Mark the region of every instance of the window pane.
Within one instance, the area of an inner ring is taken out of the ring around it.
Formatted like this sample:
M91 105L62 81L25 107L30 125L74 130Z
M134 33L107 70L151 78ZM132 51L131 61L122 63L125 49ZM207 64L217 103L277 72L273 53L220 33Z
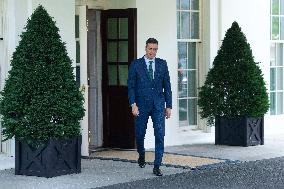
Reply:
M177 12L177 38L180 39L181 38L180 35L180 26L181 28L180 21L180 12Z
M283 15L284 15L284 0L280 0L280 14Z
M190 71L189 70L188 81L188 86L189 90L188 88L189 97L194 97L198 96L196 94L196 89L197 91L196 86L196 71L194 70Z
M117 18L109 18L108 21L108 39L117 39Z
M108 65L108 73L109 85L117 85L117 66L115 65Z
M189 10L190 8L190 0L181 0L181 9L184 10Z
M119 85L122 86L127 86L128 72L128 65L119 65Z
M76 81L77 87L80 87L80 66L76 66Z
M179 100L179 120L180 124L178 125L183 126L187 126L188 122L187 121L187 100L185 99L181 99L183 100Z
M276 58L276 65L279 66L283 66L283 44L279 43L277 44L276 45L276 56L275 54Z
M178 64L178 69L187 69L187 43L185 42L178 42L178 61L179 59Z
M272 115L276 115L276 100L275 102L276 98L276 93L275 92L271 92L270 95L270 114Z
M279 0L272 0L272 14L274 15L278 15L279 13Z
M79 41L76 41L76 63L80 63L80 45Z
M182 39L188 39L190 38L189 31L189 23L190 13L188 12L181 12L181 21L180 25L181 24L180 28L181 36Z
M128 41L120 41L119 44L119 62L128 62Z
M192 12L191 15L191 23L190 28L191 26L190 30L191 36L190 34L191 39L199 39L199 13L195 12Z
M79 38L79 15L75 15L75 38Z
M189 123L187 124L192 125L197 125L197 99L189 99L188 102L188 109Z
M276 49L276 44L274 43L272 43L270 47L270 66L275 66L276 64L276 57L275 54L276 56L275 52L276 54L275 47Z
M276 68L270 68L270 90L273 91L276 89L276 74L275 71L276 73Z
M277 115L282 114L283 114L283 92L278 92L277 95Z
M119 38L122 39L128 39L128 18L120 18L119 21Z
M272 39L274 40L278 40L279 38L279 17L272 17Z
M280 20L280 39L283 40L284 40L284 17L281 17Z
M277 70L277 75L276 73L277 79L277 90L283 90L283 67L278 67Z
M196 69L196 43L188 43L188 68L191 69Z
M191 0L191 9L194 10L199 10L199 0Z
M177 7L176 7L178 11L180 8L180 0L177 0L176 3Z
M178 73L178 96L179 98L186 97L187 97L188 85L188 80L187 71L183 71L179 70Z
M107 54L107 61L110 62L117 62L117 43L115 42L108 42L108 44L107 49L108 47Z

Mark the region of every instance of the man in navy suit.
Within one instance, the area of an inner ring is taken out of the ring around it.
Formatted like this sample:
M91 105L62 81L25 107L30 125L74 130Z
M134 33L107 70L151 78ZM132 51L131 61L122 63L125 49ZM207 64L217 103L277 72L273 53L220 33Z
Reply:
M170 118L172 105L172 93L169 73L166 61L155 57L158 49L158 41L153 38L149 38L146 42L146 46L145 48L146 54L141 58L134 60L129 67L128 84L128 93L129 103L132 108L132 113L135 117L135 128L137 151L139 155L138 163L141 168L145 168L145 153L144 142L149 116L151 116L153 123L155 139L155 158L153 172L156 176L161 176L163 175L160 168L164 151L165 122L165 118Z

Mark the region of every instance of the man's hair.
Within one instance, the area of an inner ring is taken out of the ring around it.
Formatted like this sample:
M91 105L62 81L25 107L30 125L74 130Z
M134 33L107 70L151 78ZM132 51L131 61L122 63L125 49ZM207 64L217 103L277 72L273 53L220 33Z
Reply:
M154 38L149 38L148 40L147 38L146 45L147 47L147 44L151 43L152 44L157 44L158 46L158 41Z

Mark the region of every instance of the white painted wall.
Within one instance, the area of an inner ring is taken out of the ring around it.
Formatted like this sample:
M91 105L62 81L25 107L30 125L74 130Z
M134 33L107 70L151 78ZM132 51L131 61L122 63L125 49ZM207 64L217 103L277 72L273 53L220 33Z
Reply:
M167 60L168 65L171 79L173 96L173 102L172 117L168 120L166 120L166 128L165 145L174 145L180 142L177 138L178 136L178 121L177 98L177 31L176 27L177 23L176 18L176 1L172 0L136 0L137 16L137 56L142 57L145 53L145 44L146 40L150 37L156 38L159 42L159 50L156 56ZM148 125L147 133L145 139L145 148L153 148L155 145L153 126L151 120L149 120Z

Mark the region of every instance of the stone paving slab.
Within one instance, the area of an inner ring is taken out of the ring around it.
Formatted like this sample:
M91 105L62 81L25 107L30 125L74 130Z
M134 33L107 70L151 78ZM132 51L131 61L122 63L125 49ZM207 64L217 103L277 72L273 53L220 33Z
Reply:
M82 159L82 172L79 174L66 175L50 178L37 177L33 176L14 175L15 169L9 169L0 171L0 189L87 189L116 184L120 183L136 181L137 180L150 179L156 177L152 172L153 166L149 165L142 169L136 163L116 161L109 160L89 159ZM185 172L190 170L188 169L178 168L162 166L161 167L165 176Z

